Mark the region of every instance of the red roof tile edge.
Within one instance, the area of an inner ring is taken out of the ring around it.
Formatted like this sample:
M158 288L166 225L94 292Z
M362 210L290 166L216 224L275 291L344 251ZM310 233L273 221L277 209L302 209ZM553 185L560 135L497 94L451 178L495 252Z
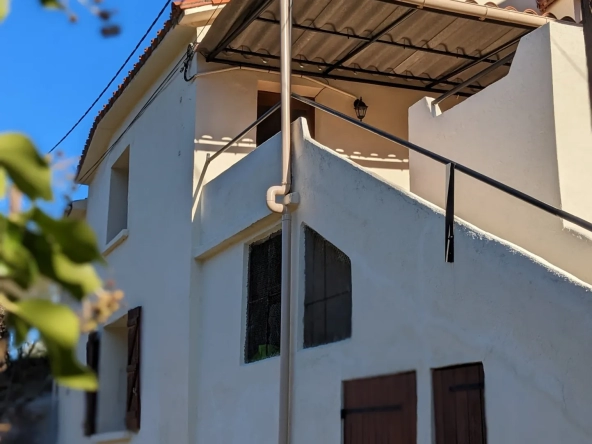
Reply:
M172 2L170 16L163 26L156 34L156 38L152 39L149 46L143 52L138 61L128 73L116 90L96 116L83 149L79 163L77 167L76 176L78 178L96 130L100 122L112 107L143 66L154 51L159 45L170 30L174 28L181 16L184 10L201 6L215 5L229 2L231 0L184 0Z

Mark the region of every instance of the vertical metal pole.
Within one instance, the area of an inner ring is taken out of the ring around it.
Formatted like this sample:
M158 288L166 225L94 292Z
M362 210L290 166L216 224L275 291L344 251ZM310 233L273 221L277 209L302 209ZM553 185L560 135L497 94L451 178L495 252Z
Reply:
M290 444L290 393L291 389L290 376L291 345L290 341L291 323L290 309L291 301L290 293L291 277L290 261L291 255L291 216L288 205L284 205L282 217L282 267L281 290L280 365L279 422L278 439L278 444ZM292 20L292 0L280 0L280 36L281 52L280 56L281 106L282 167L282 185L285 197L290 191L291 111L291 60L292 42L291 38Z
M291 44L292 16L292 0L280 0L281 30L280 42L281 44L280 65L281 91L281 127L283 156L282 161L282 185L289 186L290 179L289 174L291 131L291 111L290 107L291 101L291 65L292 49ZM289 189L286 189L285 194L289 194Z
M445 207L445 261L452 264L454 261L454 234L453 230L454 224L454 183L455 163L448 163L446 166L446 184Z

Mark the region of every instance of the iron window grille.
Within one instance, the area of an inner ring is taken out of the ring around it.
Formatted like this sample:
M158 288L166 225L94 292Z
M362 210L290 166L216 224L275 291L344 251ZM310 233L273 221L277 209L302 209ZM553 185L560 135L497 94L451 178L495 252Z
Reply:
M247 322L245 348L245 359L246 363L253 362L273 356L279 355L280 351L281 290L281 230L264 239L252 244L249 249L248 273Z
M304 347L307 348L338 341L351 337L352 297L351 262L348 256L309 227L305 227L305 286L304 319Z

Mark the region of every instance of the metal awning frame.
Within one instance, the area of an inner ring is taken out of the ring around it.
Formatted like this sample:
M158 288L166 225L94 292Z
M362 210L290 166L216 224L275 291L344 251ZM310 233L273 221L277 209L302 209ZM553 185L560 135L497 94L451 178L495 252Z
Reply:
M305 25L293 22L291 28L307 32L322 33L349 39L359 40L360 44L334 63L330 63L296 58L291 59L294 64L315 66L319 72L293 69L293 73L314 77L352 82L446 94L450 97L450 92L454 90L454 95L467 97L485 88L475 82L498 67L511 65L512 57L503 57L507 60L501 64L498 54L518 43L520 39L535 28L531 26L513 23L513 27L525 29L519 36L480 57L422 46L408 44L382 39L383 36L420 10L430 11L440 14L461 17L466 19L481 20L478 18L428 7L419 8L407 2L396 0L378 0L409 8L407 12L373 35L368 37ZM374 44L387 45L459 59L466 59L467 63L437 78L425 77L348 66L344 66L345 63ZM218 56L222 53L233 53L242 55L246 59L253 57L260 58L265 65L268 60L280 60L280 56L243 49L231 48L227 46L238 37L255 21L279 27L281 21L260 16L273 4L274 0L260 0L244 13L241 21L234 24L212 51L207 54L206 60L210 62L261 69L262 65L245 61L228 60ZM471 82L455 82L450 79L481 63L492 65L471 77ZM378 80L386 78L422 82L424 86ZM343 71L352 73L357 76L361 74L358 78L336 74L335 71ZM280 72L279 67L265 66L270 71ZM467 88L473 92L461 91ZM489 20L495 23L498 20ZM453 88L441 88L447 86Z

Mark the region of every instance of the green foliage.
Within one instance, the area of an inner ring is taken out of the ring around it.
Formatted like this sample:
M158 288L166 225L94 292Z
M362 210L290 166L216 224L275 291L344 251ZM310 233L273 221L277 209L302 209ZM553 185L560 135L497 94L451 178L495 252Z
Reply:
M38 153L31 141L23 135L15 133L0 134L0 164L6 171L18 189L31 199L41 198L47 200L52 200L51 183L51 172L47 163Z
M9 215L0 215L0 303L8 313L7 321L18 343L23 340L31 328L37 329L46 347L53 376L57 382L77 389L96 390L97 381L93 373L75 359L75 350L80 336L80 320L68 306L37 298L27 298L28 291L43 279L53 282L80 301L101 288L102 284L93 267L93 263L103 261L93 232L86 222L63 218L55 219L44 213L36 204L38 199L51 200L51 169L47 161L39 155L31 141L24 134L0 134L0 168L7 174L2 183L9 179L13 186L29 198L32 207L27 211L12 208Z
M40 0L41 3L43 7L50 9L62 9L64 8L63 4L56 0Z
M0 21L1 23L8 14L10 9L10 7L9 0L0 0Z
M38 331L45 345L53 377L58 383L81 390L96 390L97 382L92 371L78 362L75 353L81 330L88 331L107 319L119 306L123 293L119 291L106 292L92 264L103 261L93 232L86 222L63 218L55 219L44 213L37 205L38 200L50 201L52 197L51 170L47 160L40 155L30 139L20 133L0 133L0 199L5 199L8 188L9 210L7 215L0 215L0 333L4 330L6 324L12 331L17 345L23 342L32 328ZM81 321L68 305L55 303L35 294L41 284L48 282L67 292L77 300L84 303ZM73 23L77 16L61 0L39 0L41 7L64 10ZM104 22L109 20L113 13L97 7L98 1L88 9ZM9 13L10 0L0 0L0 24ZM30 204L30 210L24 211L19 207L21 194L25 196ZM115 28L108 24L101 32L107 36L105 29ZM0 340L7 340L0 334Z
M33 326L38 330L47 350L53 377L57 382L73 388L88 390L97 390L97 381L93 374L75 360L75 349L78 342L80 329L79 320L69 307L46 300L40 299L29 299L17 302L5 300L2 303L7 310L24 325Z
M273 345L266 344L264 345L259 345L257 353L253 357L253 361L257 361L271 357L276 356L280 354L279 348Z

